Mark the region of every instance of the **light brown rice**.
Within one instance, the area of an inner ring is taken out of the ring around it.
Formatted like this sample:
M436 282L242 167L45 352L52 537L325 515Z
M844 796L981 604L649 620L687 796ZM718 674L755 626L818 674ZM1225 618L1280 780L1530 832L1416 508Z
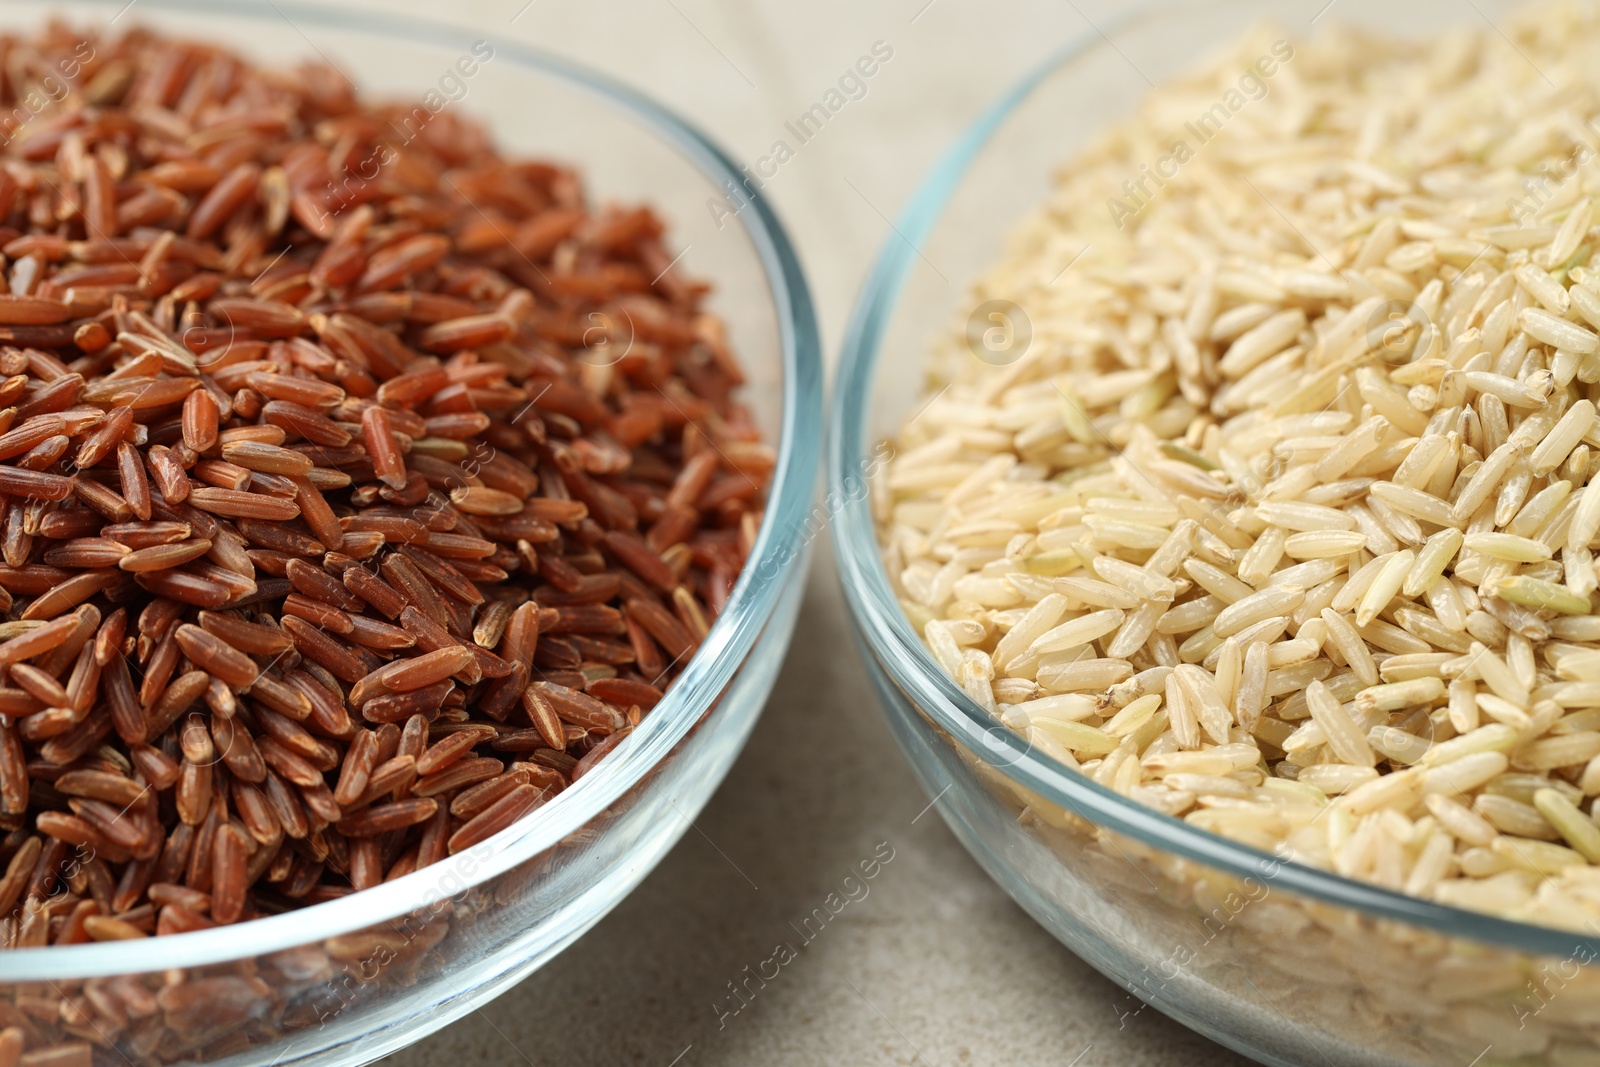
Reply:
M1080 774L1189 823L1407 893L1548 924L1587 929L1600 920L1600 580L1593 554L1600 531L1600 231L1593 225L1600 167L1548 170L1551 161L1600 146L1600 83L1580 60L1600 39L1594 11L1555 6L1518 16L1502 36L1486 27L1430 49L1332 28L1312 45L1250 39L1231 59L1157 92L1062 171L1047 205L1017 233L1009 255L976 286L974 301L1009 300L1031 323L1032 343L1004 366L971 358L961 333L937 350L926 408L904 426L875 498L887 566L905 609L943 668L989 713ZM1171 118L1202 112L1259 54L1283 59L1269 87L1166 181L1142 179L1140 161L1184 133Z

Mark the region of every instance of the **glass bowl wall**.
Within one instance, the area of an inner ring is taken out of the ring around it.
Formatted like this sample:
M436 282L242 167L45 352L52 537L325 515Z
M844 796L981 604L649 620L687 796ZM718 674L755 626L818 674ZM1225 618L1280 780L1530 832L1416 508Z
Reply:
M1401 5L1345 0L1293 4L1157 2L1100 22L1023 80L974 124L924 180L899 218L856 303L834 393L827 469L836 553L859 647L894 734L950 828L998 883L1049 931L1136 997L1235 1050L1276 1065L1466 1067L1470 1064L1600 1065L1600 940L1427 903L1283 860L1143 808L1065 768L989 717L942 672L896 601L880 557L869 496L884 464L883 444L926 403L921 373L936 338L952 334L972 308L968 285L998 259L1010 232L1044 200L1052 172L1108 124L1129 115L1148 88L1187 73L1264 22L1297 46L1338 21L1422 40L1504 15L1506 5L1425 2ZM1130 1016L1143 1009L1131 1000L1111 1007Z
M0 952L0 1026L22 1026L30 1053L63 1042L57 1063L153 1064L182 1061L258 1065L362 1064L417 1040L493 997L564 949L634 888L687 829L740 751L771 689L793 628L805 579L804 515L810 506L820 443L822 372L813 307L799 264L780 223L758 195L728 199L740 172L712 142L642 94L507 39L499 27L478 31L320 7L165 0L47 3L24 0L0 6L0 30L24 32L56 14L76 25L139 24L192 38L217 40L264 63L331 62L367 95L420 101L430 91L486 124L509 154L561 159L579 168L594 201L649 202L665 220L683 270L714 284L710 308L722 317L750 381L744 394L779 453L766 516L746 570L707 640L666 697L614 753L538 813L466 853L360 894L232 927L150 940ZM456 61L493 51L468 80L452 74Z

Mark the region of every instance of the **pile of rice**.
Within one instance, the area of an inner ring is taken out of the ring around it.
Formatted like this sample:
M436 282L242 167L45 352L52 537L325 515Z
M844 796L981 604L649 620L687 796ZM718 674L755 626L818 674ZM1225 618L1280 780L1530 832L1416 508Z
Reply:
M1054 191L973 296L1021 308L1033 337L1014 362L975 358L962 330L936 351L928 404L904 427L875 493L886 565L906 611L939 662L977 703L1044 753L1128 797L1204 829L1366 881L1461 907L1579 929L1600 922L1600 576L1593 553L1600 527L1600 14L1566 5L1526 10L1511 22L1419 45L1330 28L1311 41L1251 40L1203 74L1160 90L1061 172ZM1233 108L1229 95L1266 54L1277 58L1263 96ZM1223 102L1227 126L1202 144L1185 125ZM1138 182L1159 160L1171 178Z

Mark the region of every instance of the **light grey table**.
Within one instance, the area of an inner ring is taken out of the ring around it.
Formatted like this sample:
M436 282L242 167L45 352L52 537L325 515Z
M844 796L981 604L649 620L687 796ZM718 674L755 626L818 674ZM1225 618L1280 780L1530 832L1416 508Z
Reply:
M777 690L739 763L675 851L615 912L550 965L489 1006L392 1059L399 1065L632 1064L661 1067L721 1064L1128 1065L1238 1065L1244 1062L1160 1016L1097 975L1036 925L975 865L932 811L881 720L852 647L828 546L819 540L804 610ZM655 95L708 131L739 159L753 163L877 41L894 52L854 99L766 186L800 247L819 308L831 366L857 286L917 179L977 113L1047 53L1110 16L1115 4L1001 0L806 0L454 0L345 0L358 6L453 21L492 39L522 40L579 60ZM863 897L850 905L745 1003L729 992L784 942L802 943L793 928L863 861L891 853Z

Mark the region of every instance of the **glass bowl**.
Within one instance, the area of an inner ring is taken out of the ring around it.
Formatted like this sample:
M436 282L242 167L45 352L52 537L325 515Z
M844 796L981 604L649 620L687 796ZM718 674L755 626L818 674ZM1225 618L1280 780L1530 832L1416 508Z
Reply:
M1600 939L1438 905L1286 861L1136 804L1068 769L989 716L943 672L898 604L881 560L871 500L890 437L926 404L921 373L935 338L952 335L973 310L967 284L996 260L1009 233L1044 200L1053 168L1079 151L1102 126L1130 114L1140 96L1268 20L1297 42L1338 21L1423 38L1498 15L1489 4L1317 2L1288 7L1263 0L1219 2L1159 3L1101 22L1030 74L977 120L926 178L897 221L853 310L833 399L826 499L843 587L862 657L895 736L942 816L975 858L1018 903L1062 942L1139 999L1236 1051L1275 1065L1593 1065L1600 1056Z
M510 153L564 159L580 168L595 201L650 202L665 219L687 272L715 285L711 308L723 317L749 379L744 395L779 451L766 514L746 569L702 647L665 697L624 744L539 812L465 853L359 894L236 926L153 939L0 952L0 1027L21 1026L30 1052L61 1042L39 1065L192 1063L349 1065L369 1062L438 1029L508 988L578 938L635 887L683 834L739 753L770 691L793 629L804 584L806 529L820 447L822 372L813 305L791 242L761 197L738 192L741 173L715 144L646 96L543 53L492 36L492 56L464 80L452 68L489 34L326 8L165 0L99 3L9 3L0 8L0 28L22 31L58 13L79 24L138 23L185 36L218 40L268 64L324 57L368 94L419 100L432 89L445 106L469 109Z

